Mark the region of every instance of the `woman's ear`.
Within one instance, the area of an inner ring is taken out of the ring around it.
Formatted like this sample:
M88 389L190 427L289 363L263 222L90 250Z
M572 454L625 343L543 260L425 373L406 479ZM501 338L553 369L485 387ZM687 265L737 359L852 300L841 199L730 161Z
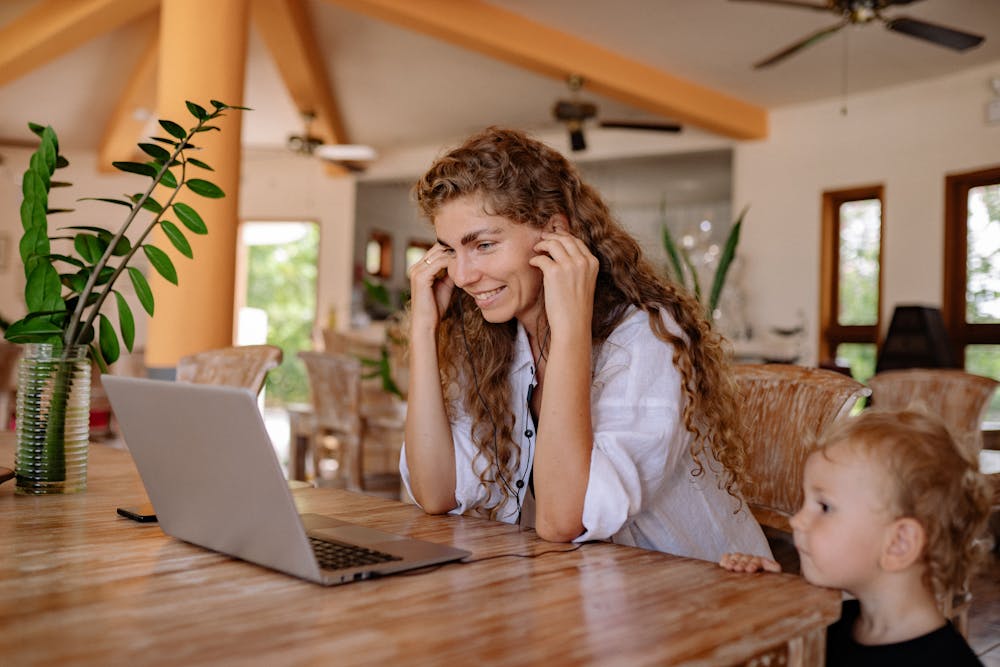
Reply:
M546 226L546 231L551 232L557 232L559 231L568 232L570 228L567 217L563 213L558 213L551 216Z
M880 561L883 570L895 572L904 570L920 560L923 554L926 543L926 533L923 527L916 519L909 517L903 517L893 522L887 529L887 540Z

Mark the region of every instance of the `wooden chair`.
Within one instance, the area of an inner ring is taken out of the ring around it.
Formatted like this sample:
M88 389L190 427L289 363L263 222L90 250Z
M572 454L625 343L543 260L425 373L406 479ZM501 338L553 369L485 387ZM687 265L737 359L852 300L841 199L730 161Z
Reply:
M179 382L236 386L248 388L258 394L262 388L268 372L282 362L283 353L279 347L271 345L251 345L210 350L182 357L178 362L176 378Z
M306 366L314 411L310 437L314 472L322 484L323 459L328 457L337 460L337 474L333 479L332 484L344 483L349 490L399 497L398 457L403 437L404 406L393 396L362 383L362 365L359 359L350 354L333 354L303 350L298 354Z
M0 340L0 431L7 431L10 425L17 383L17 368L21 353L21 345Z
M847 376L833 371L786 364L741 364L734 367L743 412L746 416L745 435L749 453L742 494L754 515L762 525L786 532L790 532L789 518L798 511L803 501L802 482L803 469L813 441L836 420L846 417L859 399L872 393L867 387Z
M983 445L982 422L994 392L1000 383L990 378L976 375L957 369L928 368L922 369L888 370L876 374L869 382L872 392L872 405L879 408L892 409L903 409L913 406L918 406L930 413L938 416L945 424L971 460L976 460Z

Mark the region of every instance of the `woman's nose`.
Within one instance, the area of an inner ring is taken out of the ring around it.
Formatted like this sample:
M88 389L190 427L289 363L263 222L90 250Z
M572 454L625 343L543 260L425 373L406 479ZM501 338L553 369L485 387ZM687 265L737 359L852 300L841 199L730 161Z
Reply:
M478 274L473 262L459 254L456 254L449 263L448 270L450 276L453 281L459 288L463 288L474 283Z

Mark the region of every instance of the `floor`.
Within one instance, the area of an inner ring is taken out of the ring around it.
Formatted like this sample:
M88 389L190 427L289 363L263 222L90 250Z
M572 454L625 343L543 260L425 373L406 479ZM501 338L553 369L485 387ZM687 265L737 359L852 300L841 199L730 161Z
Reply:
M986 667L1000 667L1000 551L995 549L989 555L983 567L974 579L971 587L973 600L969 616L969 643ZM798 559L793 544L768 531L768 537L776 558L786 571L798 572Z

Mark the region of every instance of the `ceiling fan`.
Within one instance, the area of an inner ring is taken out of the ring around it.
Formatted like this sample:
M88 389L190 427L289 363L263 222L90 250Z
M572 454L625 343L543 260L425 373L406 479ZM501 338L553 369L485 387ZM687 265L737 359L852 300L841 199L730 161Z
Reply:
M851 24L866 24L876 20L881 21L887 29L940 45L958 51L964 51L980 44L985 37L904 16L887 18L880 14L882 10L895 5L906 5L920 0L829 0L819 3L802 0L732 0L730 1L757 2L829 12L842 16L840 22L815 32L762 60L754 64L755 69L771 66L807 47L816 43Z
M555 119L565 124L569 132L571 150L576 151L586 150L586 142L583 131L584 122L597 117L597 106L593 103L580 99L578 93L583 85L583 78L578 75L571 75L568 79L568 83L571 93L571 99L557 100L551 111ZM682 131L682 126L678 124L649 121L603 120L597 124L604 128L635 129L676 133Z
M289 150L297 154L315 156L322 160L340 165L352 171L363 171L369 163L377 158L376 150L370 146L358 144L324 144L320 138L310 134L310 127L316 116L311 112L302 112L304 127L303 133L289 135L286 141L286 145Z

